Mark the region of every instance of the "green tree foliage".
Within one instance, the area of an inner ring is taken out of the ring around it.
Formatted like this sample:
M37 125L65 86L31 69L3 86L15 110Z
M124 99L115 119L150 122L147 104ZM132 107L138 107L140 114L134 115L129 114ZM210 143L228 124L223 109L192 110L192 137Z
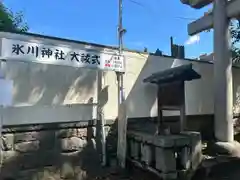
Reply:
M12 11L5 7L3 3L0 2L0 31L21 32L26 32L28 30L28 26L27 25L23 20L23 14L20 12L14 14Z
M230 30L231 40L231 44L232 56L233 62L238 62L239 64L240 60L240 21L234 20L230 22Z
M240 20L232 19L230 22L229 28L231 40L231 51L233 63L240 63ZM206 15L212 13L213 9L212 8L208 10L205 14ZM208 32L210 32L210 30L205 31Z

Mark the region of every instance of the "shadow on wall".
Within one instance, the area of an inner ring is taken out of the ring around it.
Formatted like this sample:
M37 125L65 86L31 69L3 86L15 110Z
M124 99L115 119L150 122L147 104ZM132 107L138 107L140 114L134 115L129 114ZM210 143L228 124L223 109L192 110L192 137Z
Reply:
M156 130L157 105L157 85L148 83L143 83L143 79L148 77L154 73L187 63L190 63L187 61L183 61L176 59L173 60L172 58L164 59L164 57L160 57L151 55L147 57L147 59L145 63L137 73L140 73L136 77L136 79L126 99L127 110L128 120L128 128L132 130L137 130L152 134L155 134ZM175 116L175 122L176 120L176 111L172 112L164 112L164 116ZM128 73L127 71L126 76L128 75L129 71ZM130 62L128 66L131 66Z
M127 112L129 118L157 117L157 85L148 83L143 83L143 79L157 72L163 71L170 68L184 64L191 63L188 61L184 61L176 59L161 57L151 55L147 57L146 63L141 67L138 72L134 73L138 73L135 79L134 84L128 94L126 101L128 111ZM175 112L173 113L174 114L165 112L164 115L168 116L171 115L175 114ZM128 76L128 71L126 76Z
M146 63L141 66L138 71L136 69L134 73L136 73L134 82L129 91L128 95L126 99L128 120L128 128L134 130L140 130L151 134L155 133L156 128L154 121L148 121L151 120L156 120L157 112L157 104L156 100L157 94L157 89L156 85L144 84L143 79L151 75L152 73L162 71L174 67L186 64L192 63L194 69L203 77L200 79L185 83L186 91L185 90L186 99L187 127L189 130L196 131L200 131L205 139L213 138L213 98L212 83L213 71L212 72L213 64L191 61L163 57L153 56L149 56ZM166 123L170 125L174 129L177 125L178 127L179 115L175 112L168 111L163 113ZM126 72L126 76L128 76L129 71L137 68L134 66L138 66L137 62L133 60L132 65L129 60L127 66L129 70ZM129 77L127 81L132 81ZM236 80L234 83L236 84Z
M128 94L125 101L127 108L127 115L129 119L128 125L130 129L133 128L136 130L142 130L147 132L154 133L156 129L154 123L149 123L152 117L156 116L156 112L152 114L152 109L153 109L157 99L157 88L155 85L143 83L143 79L152 74L153 72L151 71L152 67L152 63L153 61L152 56L148 56L147 59L141 68L137 73L138 73L135 80L133 85ZM139 119L134 120L135 118L139 118L144 117L146 121L143 121L140 123ZM144 122L148 124L145 127ZM127 73L126 71L126 77L128 74Z
M86 103L92 94L96 93L96 83L97 71L92 69L82 68L77 68L66 66L54 65L31 63L16 62L7 61L5 65L5 70L6 78L10 79L14 81L14 105L42 105L61 104L82 103ZM95 51L94 54L99 55ZM101 51L104 49L100 49L100 53Z
M10 62L6 64L8 69L7 78L14 80L14 100L17 105L42 105L61 104L82 103L86 103L91 94L95 94L96 84L96 80L97 74L95 70L83 69L85 70L70 67L58 66L58 67L51 65L34 64L18 63Z

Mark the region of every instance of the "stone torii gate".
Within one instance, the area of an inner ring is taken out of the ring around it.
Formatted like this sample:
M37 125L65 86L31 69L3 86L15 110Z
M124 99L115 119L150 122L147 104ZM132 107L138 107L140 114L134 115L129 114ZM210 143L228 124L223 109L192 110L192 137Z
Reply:
M240 13L240 0L230 0L232 1L224 0L181 0L182 3L190 6L196 9L199 9L211 3L214 3L213 13L208 14L197 20L193 22L188 25L188 34L193 35L206 30L213 28L214 30L214 104L215 132L215 136L218 141L225 142L231 142L234 140L233 136L234 132L233 125L233 117L232 108L233 104L232 83L232 61L230 56L229 41L229 30L228 30L230 18L235 18L239 17Z

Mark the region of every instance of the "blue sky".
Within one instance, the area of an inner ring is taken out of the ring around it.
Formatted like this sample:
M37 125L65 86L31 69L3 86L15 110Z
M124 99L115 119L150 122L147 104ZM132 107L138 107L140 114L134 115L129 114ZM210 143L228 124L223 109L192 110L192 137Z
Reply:
M34 0L3 0L4 4L14 12L22 11L24 14L26 22L30 28L30 32L71 39L91 42L108 45L117 45L118 2L118 0L42 0L38 1ZM187 24L191 22L189 19L196 19L201 16L202 16L208 7L200 10L193 9L185 5L181 4L180 0L123 0L123 26L128 30L124 38L124 46L131 49L143 50L144 47L148 47L149 51L154 51L158 48L168 55L170 52L170 36L174 36L174 42L180 44L184 44L187 40L189 38L187 34ZM200 34L200 42L186 46L186 53L187 57L196 57L203 53L208 53L212 51L212 33L204 33L206 32Z

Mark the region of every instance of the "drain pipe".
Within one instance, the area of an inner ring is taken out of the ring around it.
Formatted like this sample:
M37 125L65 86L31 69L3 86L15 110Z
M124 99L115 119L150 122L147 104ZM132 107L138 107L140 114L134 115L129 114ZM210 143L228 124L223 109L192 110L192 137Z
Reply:
M3 148L2 150L3 144L3 138L2 134L3 126L3 118L4 106L1 102L0 105L0 146L1 144L0 151L0 174L2 170L3 158ZM4 79L5 77L5 75L3 71L3 67L4 63L2 58L0 61L0 79Z
M3 148L2 150L3 144L3 140L2 131L3 127L2 129L3 123L3 107L4 106L0 105L0 146L1 144L0 151L0 174L2 170L3 158ZM1 75L0 79L3 79L4 77L2 70L3 68L2 69L3 63L1 59L0 62L0 77Z
M102 85L103 72L100 70L98 70L97 77L97 120L99 120L100 121L101 135L102 155L102 166L106 166L106 140L105 125L105 121L103 113L103 106L101 102L100 103L101 99L102 88L103 84Z
M0 174L2 170L3 158L3 148L2 150L3 144L2 130L3 120L3 106L0 106L0 146L1 144L0 151Z

